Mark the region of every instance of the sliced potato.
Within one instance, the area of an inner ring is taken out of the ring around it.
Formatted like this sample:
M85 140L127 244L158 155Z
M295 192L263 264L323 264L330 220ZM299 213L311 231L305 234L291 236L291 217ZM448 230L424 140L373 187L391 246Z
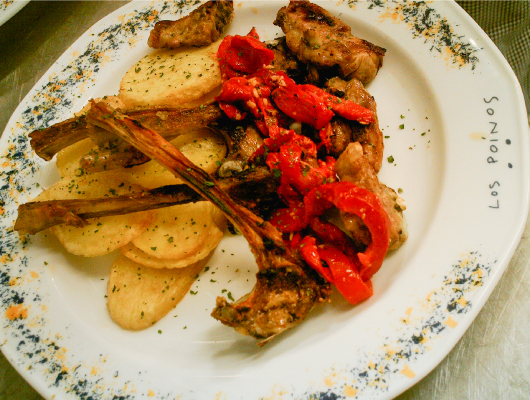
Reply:
M170 141L177 148L191 161L209 173L214 173L217 169L220 162L225 158L227 150L225 142L221 135L209 128L202 128L198 127L185 134L180 136ZM155 161L151 161L128 169L130 176L130 181L150 189L166 185L171 185L184 183L180 179L176 177Z
M89 257L106 254L130 242L130 240L142 233L154 218L154 211L150 210L131 214L104 217L87 220L88 224L81 228L65 225L59 225L49 228L51 232L56 235L67 251L73 254ZM106 172L77 177L70 177L64 178L50 188L41 193L35 200L40 201L59 199L96 198L126 194L141 190L139 186L130 184L127 179L127 174L115 172Z
M151 257L131 243L130 243L120 248L120 252L126 257L139 264L148 267L158 269L178 269L185 268L208 255L208 253L199 250L197 253L181 259L166 259Z
M218 245L223 236L226 225L226 219L214 205L208 202L197 202L199 203L180 205L156 210L155 218L148 228L140 235L131 240L131 244L122 249L123 254L138 263L155 268L182 268L203 258Z
M126 329L135 330L143 329L152 325L163 317L178 304L188 291L199 273L205 265L208 257L185 268L175 269L157 269L146 267L136 263L120 254L112 266L108 283L108 300L107 304L111 317L117 324Z
M173 50L163 49L152 52L147 55L130 68L121 81L118 97L122 100L127 108L137 107L142 108L153 107L179 107L183 108L197 106L211 100L206 98L214 92L218 92L222 83L218 60L216 54L220 41L217 41L206 47L198 48L185 48Z
M188 134L179 136L170 142L176 147L191 161L202 169L211 174L217 170L219 162L225 158L227 151L226 143L221 134L210 128L204 127L199 127L195 128L191 128Z
M80 159L84 156L97 148L96 144L89 138L87 138L67 147L59 152L56 157L56 163L59 173L62 178L69 176L82 177L85 173L80 165Z

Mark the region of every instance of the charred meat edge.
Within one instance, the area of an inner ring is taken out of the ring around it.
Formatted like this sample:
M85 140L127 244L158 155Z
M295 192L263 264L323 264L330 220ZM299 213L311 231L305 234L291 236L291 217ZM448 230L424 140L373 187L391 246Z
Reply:
M43 230L59 224L65 224L80 227L85 226L88 219L114 215L120 215L200 201L205 200L186 185L170 185L131 194L112 197L56 200L28 202L19 206L17 219L13 228L21 234L35 234ZM275 190L277 183L273 176L265 166L237 176L219 180L220 187L240 204L259 213L265 208L273 207L279 202Z
M386 50L367 41L353 36L350 27L321 7L307 1L295 1L291 0L288 6L281 8L278 12L274 24L280 27L286 35L286 41L287 45L300 61L319 68L328 68L337 67L341 76L348 79L355 78L365 83L370 82L376 75L383 62L383 58Z
M225 27L230 23L233 17L233 0L210 0L193 11L187 16L175 21L164 20L157 22L155 26L150 33L148 44L151 48L162 48L175 49L180 47L191 46L199 47L208 45L216 41L223 32Z
M171 135L178 130L190 125L205 126L217 120L222 114L216 103L189 109L161 108L155 109L131 110L123 110L122 112L139 121L146 126L155 129L163 136ZM29 134L31 146L37 155L47 161L49 161L61 150L86 138L91 134L90 129L87 125L87 120L85 115L71 118L53 125L43 130L36 130Z
M224 297L219 297L211 316L241 333L250 335L258 339L258 344L263 345L279 334L295 326L303 320L316 304L330 300L331 288L316 272L305 265L298 253L286 248L281 235L275 227L236 203L219 185L212 177L189 161L182 153L154 131L143 126L131 118L114 110L104 103L96 103L87 115L90 122L119 136L182 179L202 196L216 205L239 230L247 240L258 266L257 282L252 292L235 302L230 304Z

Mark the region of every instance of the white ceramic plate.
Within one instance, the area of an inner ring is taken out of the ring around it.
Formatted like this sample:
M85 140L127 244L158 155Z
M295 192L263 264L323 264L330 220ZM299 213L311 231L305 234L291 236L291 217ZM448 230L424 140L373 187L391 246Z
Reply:
M28 200L57 179L53 163L45 163L31 152L26 134L69 117L90 98L117 93L120 78L133 63L150 51L146 44L149 29L159 18L172 19L189 8L167 3L132 3L105 18L80 38L48 71L15 111L1 139L0 184L2 269L0 273L2 351L19 372L46 398L63 399L91 398L98 399L285 399L392 398L415 383L438 364L466 330L497 283L518 242L526 219L529 187L528 132L522 94L512 71L489 39L456 4L447 1L412 4L374 1L326 2L322 5L353 27L353 33L388 49L383 68L368 89L376 98L385 139L385 161L380 180L401 191L406 201L410 238L402 248L390 255L374 280L375 296L353 308L335 295L332 304L316 309L306 321L260 350L252 339L241 336L208 316L218 295L226 288L236 299L251 289L256 266L244 240L237 236L224 238L193 290L173 312L151 328L141 332L123 331L110 320L106 308L106 282L113 256L89 260L69 255L51 238L41 234L22 242L12 228L18 204ZM272 24L278 9L286 3L264 2L236 3L236 14L228 34L246 34L254 25L264 41L280 33Z
M0 0L0 26L2 25L15 15L18 12L30 1L28 0Z

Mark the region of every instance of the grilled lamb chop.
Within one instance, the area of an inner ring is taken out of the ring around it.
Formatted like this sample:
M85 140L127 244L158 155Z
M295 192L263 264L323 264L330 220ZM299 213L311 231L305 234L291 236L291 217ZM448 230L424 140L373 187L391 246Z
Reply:
M330 78L325 84L329 92L341 98L352 101L372 111L375 121L367 125L363 125L354 121L350 121L340 118L336 118L332 123L333 130L334 134L331 138L332 148L332 155L338 157L346 148L350 142L359 142L363 148L363 151L369 162L377 173L380 169L382 164L384 147L383 135L379 127L376 102L359 80L353 79L346 81L338 77Z
M173 49L181 47L192 46L199 47L209 45L218 39L226 26L231 22L233 15L233 0L211 0L192 11L188 16L175 21L168 21L166 20L157 22L150 34L148 41L148 45L153 48L166 48Z
M13 228L21 234L35 234L43 230L59 224L66 224L80 227L85 225L87 219L113 215L120 215L205 200L200 195L186 185L171 185L126 195L111 197L28 202L19 206L17 219ZM268 208L277 206L279 199L276 193L277 183L267 167L261 167L233 177L219 180L220 187L224 190L239 204L257 213L266 212Z
M65 120L42 130L36 130L30 134L30 144L37 155L47 161L51 160L57 152L88 137L92 138L98 145L110 142L108 134L92 127L87 126L86 115ZM155 129L163 136L173 135L188 126L205 126L217 120L222 114L220 109L216 103L190 109L171 109L167 108L136 110L123 110L124 113L140 121L146 126Z
M281 8L278 12L274 24L280 27L286 35L286 41L287 45L300 61L321 68L330 68L336 66L341 76L348 79L355 78L364 83L368 83L374 78L382 64L386 50L367 41L357 38L351 34L351 28L322 8L307 1L297 1L291 0L288 6Z
M376 173L368 161L367 157L363 153L363 149L359 143L351 143L336 161L334 169L341 181L346 181L351 182L362 188L366 189L376 194L379 198L389 216L391 223L389 231L390 237L389 250L394 250L400 247L406 240L408 236L406 223L403 212L406 208L405 201L397 195L395 191L380 182ZM369 244L371 240L370 234L362 222L356 215L344 213L341 213L342 220L347 230L351 232L354 238L361 241L365 245Z
M301 322L315 305L329 300L331 288L315 271L305 265L299 254L285 247L281 234L270 224L239 205L206 173L192 163L178 150L154 131L143 127L140 123L101 102L93 105L87 116L90 122L114 133L157 161L218 207L245 237L255 257L259 270L257 274L257 283L252 292L234 303L228 303L225 298L219 297L212 316L241 333L251 335L259 340L258 344L263 345L277 335Z

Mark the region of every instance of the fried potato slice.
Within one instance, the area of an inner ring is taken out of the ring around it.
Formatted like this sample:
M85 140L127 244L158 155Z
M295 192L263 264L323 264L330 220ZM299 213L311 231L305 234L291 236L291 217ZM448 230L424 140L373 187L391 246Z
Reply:
M127 108L144 108L167 107L190 108L213 101L214 96L219 92L222 83L219 65L216 54L221 41L217 41L206 47L198 48L185 48L173 50L163 49L155 51L147 55L130 68L123 78L120 84L119 97Z
M225 158L227 151L226 145L222 136L212 129L205 127L196 127L188 133L181 135L170 141L177 148L192 162L211 174L216 171L221 161ZM184 183L154 160L141 165L129 168L130 178L130 183L135 183L150 189L166 185L171 185Z
M226 225L226 218L214 205L208 202L197 202L199 203L180 205L156 210L155 218L143 233L133 239L129 245L124 246L121 250L124 255L137 263L154 268L182 268L205 257L216 247L223 236Z
M97 145L89 138L87 138L67 147L59 152L56 157L56 165L59 173L62 178L69 176L74 176L81 177L85 173L80 164L80 158L97 149Z
M144 329L152 325L163 317L180 302L188 291L199 273L207 263L207 257L185 268L175 269L156 269L143 266L122 255L115 260L110 273L107 291L107 306L112 319L123 328L131 330L137 330Z
M144 232L154 218L154 211L150 210L131 214L103 217L88 220L86 226L80 228L63 224L55 226L49 229L59 240L69 253L89 257L107 254L130 242L130 240ZM115 196L126 194L141 190L140 186L129 184L127 174L115 172L106 172L76 177L68 177L64 178L54 185L40 194L34 201L40 201L60 199L97 198Z

